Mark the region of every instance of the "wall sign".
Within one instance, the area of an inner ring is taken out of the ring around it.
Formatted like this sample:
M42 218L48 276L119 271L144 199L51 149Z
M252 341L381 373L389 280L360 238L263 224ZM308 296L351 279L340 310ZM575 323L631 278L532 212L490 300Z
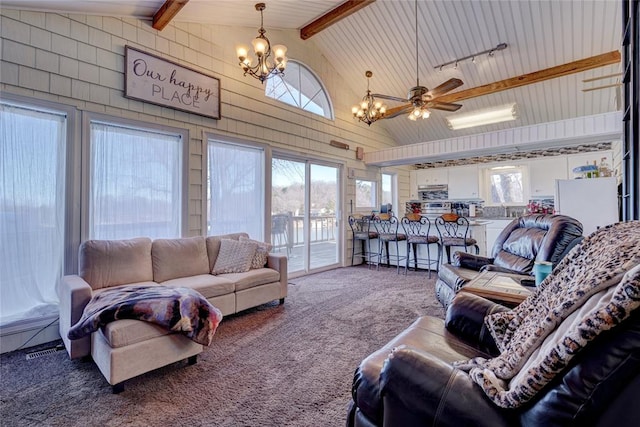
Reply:
M148 53L139 50L125 45L125 97L139 100L213 118L220 119L220 83L219 79Z

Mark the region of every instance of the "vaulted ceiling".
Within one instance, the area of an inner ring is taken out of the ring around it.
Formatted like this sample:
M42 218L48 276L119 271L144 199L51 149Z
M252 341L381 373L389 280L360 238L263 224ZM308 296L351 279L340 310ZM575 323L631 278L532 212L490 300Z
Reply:
M465 84L457 90L464 90L620 49L621 40L620 0L510 0L418 0L419 84L432 88L453 77L461 79ZM415 10L413 0L377 0L314 35L304 43L313 43L351 86L355 94L354 105L364 95L367 85L365 71L372 70L371 91L404 98L409 88L416 85ZM614 111L618 109L619 62L542 82L463 100L460 112L517 102L519 117L516 121L455 131L448 129L444 117L450 113L435 110L429 119L410 122L403 116L382 120L371 125L384 127L400 145L487 132ZM44 0L3 0L3 6L82 13L150 18L163 6L165 0L94 0L72 1ZM255 0L189 0L172 20L257 28L259 20L254 8ZM268 0L265 15L265 29L300 29L345 2L341 0ZM436 65L492 48L502 42L509 46L493 56L479 55L474 63L467 61L437 69ZM389 108L402 104L387 101Z

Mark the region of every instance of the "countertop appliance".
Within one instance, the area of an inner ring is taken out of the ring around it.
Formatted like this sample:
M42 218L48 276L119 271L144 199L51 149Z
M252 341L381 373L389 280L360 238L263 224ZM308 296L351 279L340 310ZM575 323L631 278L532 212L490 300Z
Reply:
M451 202L440 201L440 202L431 201L429 202L422 202L422 214L431 220L432 220L446 213L451 213Z
M566 215L578 219L583 225L583 233L586 237L600 227L619 221L617 186L617 179L613 177L600 178L563 180L556 180L555 195L555 213Z

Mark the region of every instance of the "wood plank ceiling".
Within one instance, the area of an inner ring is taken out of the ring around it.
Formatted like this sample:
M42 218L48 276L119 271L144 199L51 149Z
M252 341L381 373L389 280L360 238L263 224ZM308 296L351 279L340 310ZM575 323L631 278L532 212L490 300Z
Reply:
M434 87L452 77L464 80L460 91L617 50L621 44L620 0L418 0L419 74L421 86ZM370 86L373 92L405 98L409 88L416 85L415 30L414 0L376 0L304 41L317 47L351 86L354 94L353 104L357 103L366 91L365 70L374 71ZM371 126L387 130L400 145L468 135L613 111L617 110L616 99L619 63L571 75L462 101L461 112L516 102L520 117L517 121L455 131L448 129L444 118L448 113L435 110L429 119L410 122L402 116L377 122ZM41 10L60 10L121 16L151 17L165 2L161 0L87 0L80 2L49 0L3 0L3 7L16 4ZM190 0L172 20L237 26L256 27L255 0ZM339 0L295 1L291 0L268 0L264 28L300 29L345 2ZM438 70L434 66L495 47L500 42L509 46L492 57L479 56L474 63L467 61ZM606 85L611 87L585 92L581 90ZM350 113L336 111L338 118ZM388 101L389 108L401 105ZM598 79L583 83L584 79Z

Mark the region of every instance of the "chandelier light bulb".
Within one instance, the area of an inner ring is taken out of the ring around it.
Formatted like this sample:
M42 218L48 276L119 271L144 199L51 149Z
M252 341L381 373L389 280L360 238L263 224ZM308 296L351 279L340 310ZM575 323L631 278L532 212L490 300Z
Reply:
M240 62L244 62L247 57L248 53L248 49L246 46L242 45L237 47L237 54L240 61Z
M357 113L359 109L359 107L357 106L353 106L351 112L352 110L352 114L355 116Z
M286 46L282 45L275 45L272 50L273 50L275 59L277 63L284 61L287 49Z
M264 39L258 37L253 40L252 43L254 50L254 51L257 56L261 56L265 54L267 50L267 44Z

